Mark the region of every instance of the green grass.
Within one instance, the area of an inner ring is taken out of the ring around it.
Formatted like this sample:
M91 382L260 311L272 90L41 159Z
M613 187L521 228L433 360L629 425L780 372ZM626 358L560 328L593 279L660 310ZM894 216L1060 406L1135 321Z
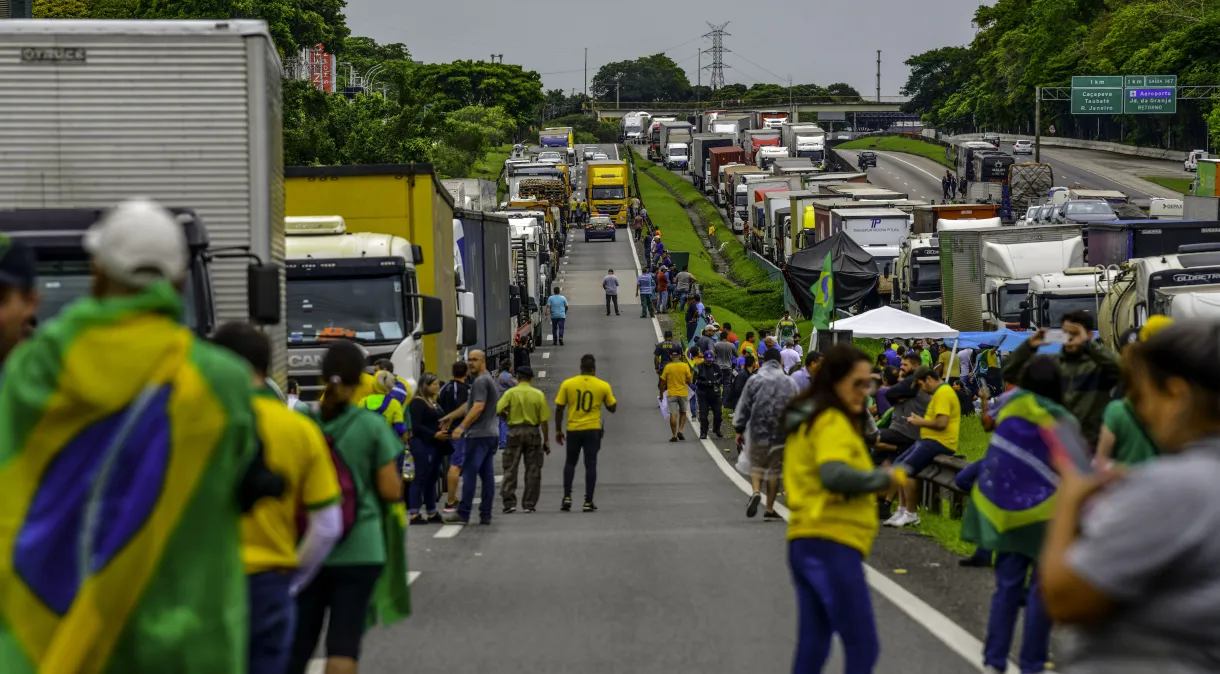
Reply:
M513 145L509 143L494 147L480 160L475 163L471 177L497 181L504 166L505 161L511 156ZM497 200L502 200L505 186L502 180L497 186Z
M927 510L920 510L921 523L916 529L921 533L927 535L943 547L959 555L967 556L973 553L976 545L960 540L961 521L949 517L947 501L942 501L942 510L938 513ZM962 417L959 438L959 452L970 462L981 460L986 451L990 434L984 431L979 417L975 415Z
M1141 179L1151 182L1185 195L1190 193L1193 182L1193 178L1178 178L1155 176L1142 176Z
M909 137L891 136L879 136L859 138L836 146L837 149L854 150L868 149L873 150L901 152L922 156L949 168L955 167L945 156L945 148L939 145Z

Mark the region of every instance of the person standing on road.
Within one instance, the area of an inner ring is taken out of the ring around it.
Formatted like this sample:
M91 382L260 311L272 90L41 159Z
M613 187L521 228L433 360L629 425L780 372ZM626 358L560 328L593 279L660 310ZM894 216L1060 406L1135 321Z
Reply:
M480 525L491 525L492 506L494 499L494 459L498 442L498 417L495 410L499 397L499 386L486 367L484 351L474 350L469 354L467 362L470 373L476 378L471 386L469 401L460 412L463 417L462 422L451 432L454 439L466 439L466 455L464 467L465 479L462 483L461 498L455 517L450 522L460 524L468 524L471 516L477 480L481 482Z
M709 424L709 410L712 417L712 423L710 427L717 438L724 438L721 429L723 409L722 402L722 388L724 377L716 361L714 351L710 350L704 353L704 359L696 367L694 375L699 413L700 439L707 439Z
M568 308L568 300L564 296L560 294L560 287L554 286L552 295L547 300L547 311L551 323L552 331L553 343L560 346L564 344L563 340L564 336L566 317L566 312Z
M508 443L503 459L504 476L501 493L504 513L508 514L516 511L516 487L519 463L523 460L525 467L525 481L522 500L523 510L528 513L535 512L539 498L544 454L549 454L549 424L550 414L545 395L531 384L534 374L532 368L524 367L517 370L517 384L503 395L497 404L497 412L508 424Z
M444 413L438 401L440 382L434 373L426 372L420 376L418 395L412 398L408 406L413 431L410 443L412 455L415 461L416 477L410 484L408 498L410 524L417 525L443 522L436 509L437 501L436 487L440 472L441 461L447 448L450 433L441 429L440 421Z
M602 405L611 413L616 412L617 404L611 385L596 376L596 362L593 355L587 354L580 359L581 374L563 381L555 400L556 443L563 446L566 436L567 443L564 471L564 495L561 505L561 511L571 511L571 498L576 466L582 455L585 468L586 490L582 511L591 512L598 510L593 500L597 477L597 461L604 432L601 416ZM564 413L569 407L565 434Z
M1097 444L1105 410L1111 399L1111 392L1121 381L1121 368L1117 355L1106 347L1092 340L1093 318L1089 311L1073 311L1063 317L1063 329L1069 338L1058 357L1065 384L1064 406L1076 417L1087 440L1094 449ZM1040 346L1045 343L1047 329L1041 328L1014 350L1003 363L1002 374L1005 381L1019 381L1021 372Z
M451 372L451 380L444 385L439 392L437 401L446 419L453 419L458 411L463 409L468 400L470 387L467 380L469 372L467 364L460 360L453 364ZM449 466L446 478L446 487L447 499L444 511L447 516L456 513L458 503L460 479L466 455L465 448L466 443L462 439L450 437L449 448ZM442 420L442 428L447 429L450 422Z
M788 527L788 560L798 604L798 637L793 673L823 672L835 633L843 645L844 671L852 674L873 672L879 654L879 643L863 561L869 553L878 532L875 494L903 484L906 478L901 470L872 467L862 425L871 378L869 357L854 347L840 345L829 348L810 390L794 401L785 414L784 479L790 516Z
M683 352L679 351L670 353L670 360L661 373L658 385L658 401L666 399L669 412L669 422L671 430L670 443L685 439L682 432L690 415L690 386L693 380L693 373L690 365L683 360Z
M652 274L648 270L644 270L637 279L636 290L636 295L640 298L641 312L641 318L655 317L653 301L653 295L655 287L655 280Z
M738 445L743 446L748 455L753 491L747 502L746 517L754 517L762 499L761 492L765 480L766 486L766 507L764 518L769 521L780 520L779 516L774 510L782 470L785 433L781 420L783 412L798 391L792 378L782 371L779 351L771 348L763 357L763 362L757 373L748 379L735 409L733 419Z
M602 285L605 292L606 308L606 316L610 315L612 302L615 316L620 315L618 300L618 294L619 282L614 273L614 269L609 269L607 275L603 278Z
M951 190L951 185L954 185L954 179L948 170L942 180L942 190L943 202L947 203L950 198Z

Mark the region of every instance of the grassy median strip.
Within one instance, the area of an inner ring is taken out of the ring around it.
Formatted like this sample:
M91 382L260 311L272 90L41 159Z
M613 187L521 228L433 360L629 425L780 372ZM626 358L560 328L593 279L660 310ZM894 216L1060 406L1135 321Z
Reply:
M955 168L952 162L947 159L945 153L946 147L911 137L901 136L878 136L860 138L837 145L835 149L854 150L871 150L900 152L922 156L949 168Z
M1155 176L1142 176L1141 179L1161 186L1184 195L1190 193L1194 180L1191 178L1182 178Z

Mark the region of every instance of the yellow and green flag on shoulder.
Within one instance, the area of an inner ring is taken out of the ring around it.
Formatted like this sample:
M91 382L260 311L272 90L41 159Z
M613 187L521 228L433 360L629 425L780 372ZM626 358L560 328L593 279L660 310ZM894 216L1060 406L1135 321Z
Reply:
M173 672L178 673L244 672L246 668L247 619L246 580L240 553L239 485L254 452L253 385L249 368L230 353L199 340L180 323L182 304L175 289L162 281L130 297L78 300L10 355L0 387L0 661L4 674Z
M813 327L817 330L830 330L834 309L834 289L832 265L832 257L829 252L825 258L821 273L818 279L811 288L814 298L813 319Z

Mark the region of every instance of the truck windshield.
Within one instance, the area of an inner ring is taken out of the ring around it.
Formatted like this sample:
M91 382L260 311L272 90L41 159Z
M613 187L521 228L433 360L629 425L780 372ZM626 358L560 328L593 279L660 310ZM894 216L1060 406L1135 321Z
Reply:
M1028 284L1009 284L999 290L999 311L1001 320L1012 323L1020 322L1021 316L1020 303L1025 300L1028 290Z
M596 200L621 200L626 198L624 188L620 186L610 186L606 187L591 187L591 199Z
M684 148L669 148L669 156L685 156L686 152Z
M1080 296L1048 296L1043 299L1039 327L1061 328L1063 323L1063 317L1073 311L1086 310L1091 314L1097 311L1097 298L1092 294Z
M89 296L91 289L91 278L88 262L81 261L40 264L35 286L40 296L40 301L36 314L39 325L43 325L58 314L67 305L79 298ZM184 325L194 331L198 326L195 304L195 292L193 274L188 274L182 293L184 309Z
M745 193L740 193L735 196L735 206L743 207L747 205L747 198Z
M287 284L287 326L292 344L313 343L330 339L350 339L360 342L398 342L410 333L412 327L404 308L403 278L397 276L346 279L290 279Z
M913 261L911 265L912 269L912 290L922 292L935 292L940 290L941 284L940 262L938 260L925 262Z
M1103 214L1108 215L1113 214L1113 209L1108 203L1102 202L1068 202L1065 207L1065 213L1070 216L1073 215L1087 214L1091 215L1096 214Z

